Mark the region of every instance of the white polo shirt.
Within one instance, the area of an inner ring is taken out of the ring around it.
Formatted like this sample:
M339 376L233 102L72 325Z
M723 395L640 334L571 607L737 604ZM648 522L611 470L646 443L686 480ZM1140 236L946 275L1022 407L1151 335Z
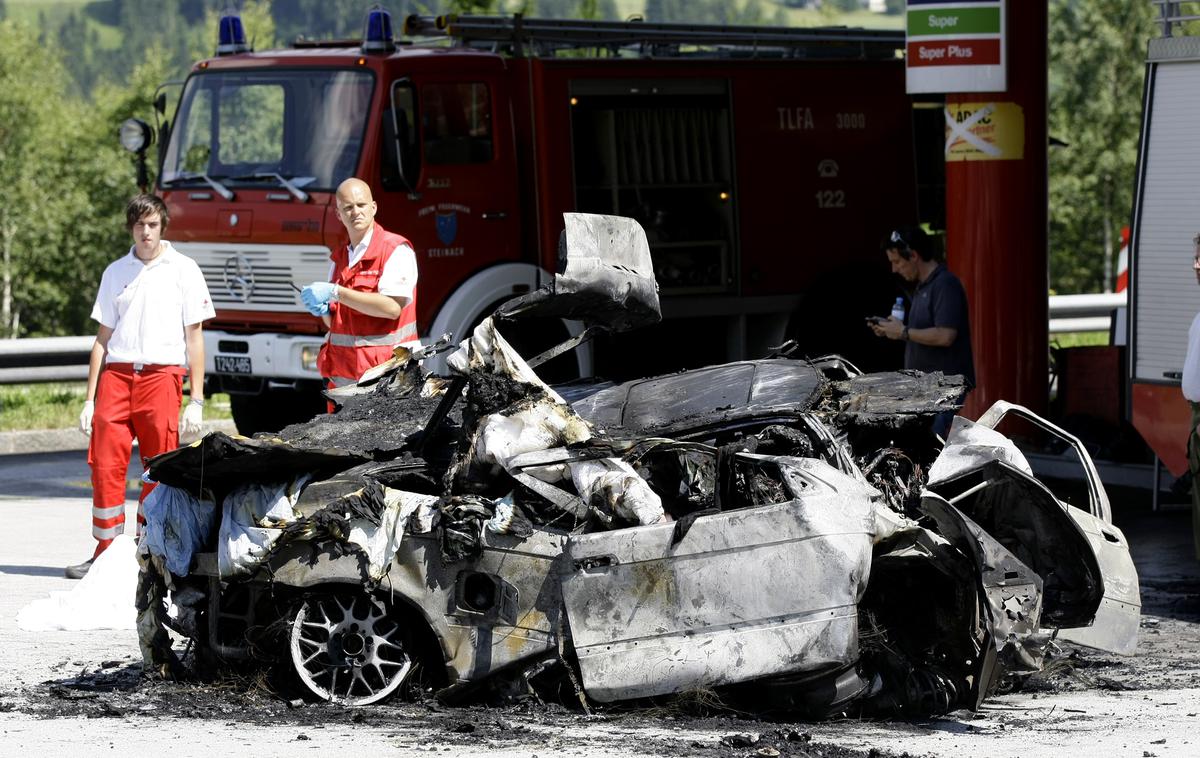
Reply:
M405 243L396 247L383 268L378 281L378 293L393 297L403 297L412 300L417 280L417 267L414 249ZM374 226L357 245L349 248L348 266L353 266L363 257L372 239ZM328 280L333 281L336 274L336 265L331 263Z
M1186 399L1192 402L1200 402L1200 312L1194 318L1189 330L1188 343L1183 369L1182 384L1182 392Z
M163 240L164 251L147 265L137 257L132 246L127 255L110 264L104 271L91 316L102 325L114 329L108 344L107 363L122 362L187 366L187 359L184 327L214 318L215 312L202 272L196 262L174 249L169 242Z

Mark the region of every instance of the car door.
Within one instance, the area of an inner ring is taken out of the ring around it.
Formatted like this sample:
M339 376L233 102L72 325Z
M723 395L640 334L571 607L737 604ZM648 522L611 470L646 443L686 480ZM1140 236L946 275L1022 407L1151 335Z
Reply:
M858 655L857 601L867 581L870 568L873 489L816 460L742 455L737 458L746 465L774 467L789 492L788 501L699 517L678 541L675 524L669 523L573 536L567 541L562 590L573 643L588 696L602 702L651 696L747 681L773 675L824 670L856 662Z
M1086 449L1078 438L1021 406L1001 401L995 404L979 419L978 424L994 429L1009 415L1026 420L1062 440L1076 452L1088 490L1089 503L1086 510L1059 502L1079 531L1084 535L1098 567L1102 585L1102 598L1091 622L1060 628L1059 638L1120 654L1131 654L1136 647L1141 608L1138 576L1130 554L1128 542L1119 528L1112 523L1111 508L1099 475Z

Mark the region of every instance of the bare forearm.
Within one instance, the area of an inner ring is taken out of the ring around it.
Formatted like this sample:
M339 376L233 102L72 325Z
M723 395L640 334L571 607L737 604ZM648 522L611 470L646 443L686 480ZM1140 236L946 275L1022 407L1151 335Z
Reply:
M103 366L106 354L106 348L97 340L90 351L87 384L85 400L94 401L98 385L99 374Z
M203 335L199 327L193 330L189 329L187 336L187 349L190 395L192 399L204 400L205 362L205 355Z
M351 289L344 286L338 286L338 301L342 304L366 315L383 318L395 318L399 316L403 305L407 303L407 298L399 298L377 293L365 292Z
M948 347L953 344L957 335L957 329L945 327L931 327L920 329L908 329L908 340L922 345L938 347Z
M85 400L93 401L96 395L100 373L103 368L107 354L107 345L113 332L111 328L101 325L98 330L96 339L90 352L88 378Z
M957 335L957 329L947 327L905 328L902 322L893 318L871 325L874 334L894 340L906 340L922 345L938 347L948 347L954 343Z

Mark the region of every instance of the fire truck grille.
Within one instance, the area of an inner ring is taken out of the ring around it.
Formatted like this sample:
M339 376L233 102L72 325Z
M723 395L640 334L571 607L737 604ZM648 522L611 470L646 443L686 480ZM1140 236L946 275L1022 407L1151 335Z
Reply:
M328 279L330 249L321 246L240 244L234 243L174 243L176 249L195 260L204 274L214 306L220 309L238 311L292 312L303 310L298 289L314 281Z

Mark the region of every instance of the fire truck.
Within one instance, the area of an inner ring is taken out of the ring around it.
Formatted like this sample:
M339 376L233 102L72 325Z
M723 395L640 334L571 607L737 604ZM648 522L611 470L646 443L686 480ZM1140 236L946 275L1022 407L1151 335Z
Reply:
M205 273L218 316L206 324L206 359L211 391L229 391L235 420L245 433L279 426L323 408L315 366L324 326L301 307L298 288L330 276L330 250L346 242L332 202L337 184L354 175L371 185L381 225L412 240L419 260L418 319L422 338L463 337L501 302L540 286L554 273L563 212L576 211L631 216L646 229L661 295L664 323L641 334L576 348L562 373L620 378L757 356L793 336L810 355L837 349L866 367L900 361L862 326L864 315L885 315L896 290L878 243L891 225L918 220L943 225L942 108L922 106L904 93L903 32L834 28L724 27L492 17L408 17L401 40L392 37L390 16L377 9L369 15L361 41L298 41L287 49L252 52L236 15L223 17L217 56L194 64L170 120L160 97L157 187L171 211L171 240ZM579 331L572 322L553 322L520 339L551 345Z
M1130 263L1130 301L1127 313L1127 404L1131 422L1165 466L1177 477L1188 471L1186 443L1191 425L1190 409L1180 389L1190 323L1200 308L1200 291L1192 267L1196 236L1200 231L1200 193L1196 192L1196 177L1200 172L1200 102L1195 95L1200 76L1200 36L1189 35L1183 24L1195 16L1182 14L1179 3L1170 3L1161 8L1161 36L1148 42L1142 123L1134 201Z

